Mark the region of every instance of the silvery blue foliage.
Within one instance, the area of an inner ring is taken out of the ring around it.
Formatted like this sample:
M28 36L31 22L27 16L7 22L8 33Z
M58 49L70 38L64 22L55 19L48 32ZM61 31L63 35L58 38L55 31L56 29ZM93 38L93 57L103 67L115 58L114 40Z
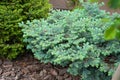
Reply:
M120 41L112 40L114 41L105 41L104 38L104 32L112 23L113 16L108 13L104 11L99 9L97 3L93 4L84 3L87 5L83 5L85 9L76 9L72 11L65 11L67 10L62 11L56 10L58 11L53 10L49 17L46 19L29 21L25 24L26 23L20 23L19 25L23 27L22 31L23 31L24 42L28 43L27 48L32 50L34 54L35 58L36 58L42 62L47 63L49 62L55 65L67 66L68 68L68 72L74 75L82 75L82 79L85 80L102 80L107 79L105 80L110 80L110 77L107 77L113 74L112 73L117 63L120 56ZM104 21L105 19L109 19L109 21Z

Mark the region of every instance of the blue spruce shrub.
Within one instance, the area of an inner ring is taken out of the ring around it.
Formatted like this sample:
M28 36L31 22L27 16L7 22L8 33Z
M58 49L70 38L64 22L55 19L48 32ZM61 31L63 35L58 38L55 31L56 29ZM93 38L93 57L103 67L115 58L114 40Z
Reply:
M104 40L104 32L109 26L113 24L112 20L114 20L114 16L116 15L111 15L103 10L100 10L98 4L96 3L92 4L86 3L83 4L84 8L82 9L76 9L72 11L65 11L67 10L62 11L56 10L58 11L53 11L47 19L37 20L33 20L32 22L28 21L26 24L22 23L18 24L24 28L22 30L24 34L23 36L24 38L24 42L28 43L27 48L32 50L34 54L35 58L36 58L42 62L47 63L49 62L55 65L60 65L64 67L68 67L68 72L74 75L80 75L82 76L82 80L105 80L103 79L109 80L114 70L115 66L119 64L118 62L120 58L120 41L115 40L109 41Z

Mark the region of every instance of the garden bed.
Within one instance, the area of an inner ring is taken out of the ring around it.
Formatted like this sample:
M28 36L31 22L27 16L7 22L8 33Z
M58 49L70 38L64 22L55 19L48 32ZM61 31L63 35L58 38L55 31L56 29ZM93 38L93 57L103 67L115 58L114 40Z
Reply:
M0 80L78 80L81 78L77 76L76 77L71 75L66 72L67 69L66 68L56 67L50 64L45 64L41 63L37 60L32 57L32 55L24 55L24 57L22 56L20 57L16 60L11 61L9 60L4 59L0 59Z

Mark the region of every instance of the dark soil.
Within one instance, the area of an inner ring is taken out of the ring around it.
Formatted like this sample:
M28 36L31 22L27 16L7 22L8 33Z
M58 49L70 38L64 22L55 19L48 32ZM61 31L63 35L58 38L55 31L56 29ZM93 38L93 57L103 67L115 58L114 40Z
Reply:
M49 64L40 63L38 60L34 59L32 55L24 55L24 57L22 56L18 58L16 59L18 60L14 60L12 61L4 59L0 59L0 80L80 80L80 77L78 76L73 76L69 74L66 72L67 68L57 67L54 66L48 63Z

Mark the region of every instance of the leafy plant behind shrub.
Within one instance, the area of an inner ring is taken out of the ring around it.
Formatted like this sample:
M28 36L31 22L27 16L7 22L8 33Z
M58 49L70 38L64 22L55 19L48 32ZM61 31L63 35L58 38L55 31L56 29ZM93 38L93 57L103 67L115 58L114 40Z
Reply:
M10 59L15 58L16 58L17 55L23 53L24 49L24 45L25 46L23 42L22 34L21 29L22 28L18 27L18 23L22 21L26 21L27 19L31 20L35 18L37 19L41 18L45 17L43 18L47 17L48 14L47 13L49 12L50 4L49 5L48 0L21 0L23 1L19 0L4 0L0 1L0 56L2 57L6 57Z
M68 72L74 75L82 75L82 79L85 80L102 80L107 79L105 80L110 80L110 75L112 75L112 73L120 58L120 41L108 41L104 40L104 32L107 28L109 26L113 24L112 19L113 21L116 16L114 15L112 16L108 13L102 10L100 10L97 3L91 4L87 3L83 3L84 9L76 9L72 11L53 11L47 19L37 20L33 20L32 22L28 21L25 25L25 23L21 23L18 25L23 28L22 30L24 34L23 36L24 38L24 42L28 43L27 48L32 50L34 54L35 58L36 58L42 62L47 63L49 62L55 65L67 66L68 68Z
M110 7L116 9L120 9L120 0L115 0L117 1L113 0L109 0L109 3L108 3Z
M120 0L106 0L108 1L107 5L108 4L110 8L116 9L120 9ZM78 0L81 1L85 1L94 2L98 2L102 0Z
M119 17L112 21L115 23L109 27L108 28L105 32L104 36L106 40L119 39L120 41L120 15Z

